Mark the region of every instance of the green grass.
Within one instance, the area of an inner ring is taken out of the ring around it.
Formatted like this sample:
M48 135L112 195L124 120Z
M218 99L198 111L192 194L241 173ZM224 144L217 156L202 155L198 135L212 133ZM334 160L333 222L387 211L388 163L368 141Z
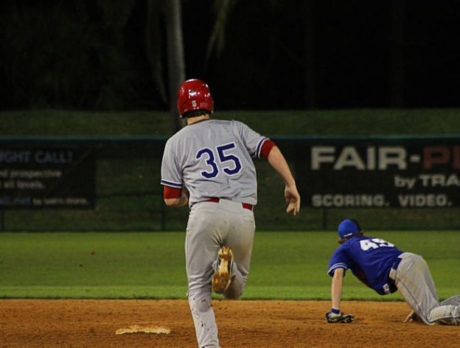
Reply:
M111 158L118 150L106 150L106 158L98 161L97 192L103 197L98 199L97 209L89 211L60 210L46 211L11 210L2 212L2 225L7 230L78 231L74 233L0 233L0 297L7 298L185 298L187 289L184 256L184 233L147 232L143 233L79 233L86 230L117 229L150 231L162 229L158 156L155 149L141 152L136 149L133 153L142 155L134 158L130 152L119 158ZM330 279L326 273L330 255L337 246L335 232L292 232L306 229L319 230L325 213L329 230L344 217L353 216L372 228L389 229L395 226L406 229L458 226L458 209L367 210L326 210L303 209L301 215L294 219L284 213L281 183L266 163L258 163L260 203L254 213L260 229L285 229L291 232L257 232L250 275L243 299L330 299ZM266 136L367 135L437 135L460 134L460 109L388 110L368 110L222 111L217 109L214 118L240 120ZM0 135L7 136L116 137L172 135L168 112L147 111L125 112L99 112L48 110L28 110L24 111L0 111ZM401 249L422 254L428 262L441 299L460 293L460 279L456 273L460 268L460 231L380 231L373 234L396 243ZM401 300L401 295L379 296L349 274L345 279L343 299L386 300ZM187 209L166 208L167 228L180 230L185 227ZM134 190L150 193L144 196L128 196Z
M184 254L184 233L0 233L0 297L7 298L186 298L186 280ZM330 299L330 278L326 274L329 258L338 245L336 232L259 232L256 235L250 275L243 299ZM452 270L460 270L460 233L453 231L431 231L419 232L394 231L369 233L393 242L403 250L423 254L430 267L441 299L460 293L460 280ZM380 296L357 281L350 273L345 279L343 299L384 300L402 300L398 292L389 296Z

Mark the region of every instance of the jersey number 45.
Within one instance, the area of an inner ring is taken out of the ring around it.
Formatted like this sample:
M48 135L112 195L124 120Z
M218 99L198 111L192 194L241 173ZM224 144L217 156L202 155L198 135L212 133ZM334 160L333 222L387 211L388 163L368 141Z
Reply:
M394 247L394 244L388 242L382 239L376 238L372 238L374 239L369 239L361 240L360 243L361 248L364 252L370 249L376 249L382 247Z

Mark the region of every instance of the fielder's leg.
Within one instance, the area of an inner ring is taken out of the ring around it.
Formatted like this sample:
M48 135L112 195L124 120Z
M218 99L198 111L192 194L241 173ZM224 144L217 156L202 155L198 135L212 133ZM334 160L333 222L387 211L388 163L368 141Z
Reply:
M425 324L430 325L434 324L430 316L431 309L439 306L438 299L434 283L429 270L428 266L423 258L419 255L407 252L399 256L403 259L396 270L392 269L390 272L390 278L394 279L397 287L408 304L411 308L422 320Z
M448 305L442 305L433 309L430 313L430 317L431 321L436 322L447 325L460 325L460 306Z
M453 296L444 300L439 304L443 305L449 305L460 306L460 295L457 295Z
M450 306L455 306L456 308L453 313L452 318L456 321L452 323L455 325L460 325L460 295L455 295L445 300L440 303L441 306L452 305ZM432 315L436 315L434 312Z

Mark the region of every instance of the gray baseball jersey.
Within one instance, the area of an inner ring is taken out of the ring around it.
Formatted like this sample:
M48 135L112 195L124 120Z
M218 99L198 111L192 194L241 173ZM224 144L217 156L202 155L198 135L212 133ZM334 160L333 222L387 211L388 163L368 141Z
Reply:
M267 138L262 136L241 122L209 119L186 126L170 138L165 145L161 170L161 184L169 187L181 188L184 184L190 193L189 205L215 197L256 205L257 201L257 188L256 171L251 157L259 157L262 146Z

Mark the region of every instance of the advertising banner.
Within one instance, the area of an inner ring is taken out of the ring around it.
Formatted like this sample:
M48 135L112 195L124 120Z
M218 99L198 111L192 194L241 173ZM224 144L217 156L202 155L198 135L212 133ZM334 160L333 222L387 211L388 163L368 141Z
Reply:
M93 150L85 148L23 148L19 149L2 146L0 150L0 209L27 209L60 208L92 209L95 205L95 158Z
M329 138L301 140L296 142L294 167L302 196L303 205L318 208L411 208L460 207L460 137L437 138L391 137L362 138Z

